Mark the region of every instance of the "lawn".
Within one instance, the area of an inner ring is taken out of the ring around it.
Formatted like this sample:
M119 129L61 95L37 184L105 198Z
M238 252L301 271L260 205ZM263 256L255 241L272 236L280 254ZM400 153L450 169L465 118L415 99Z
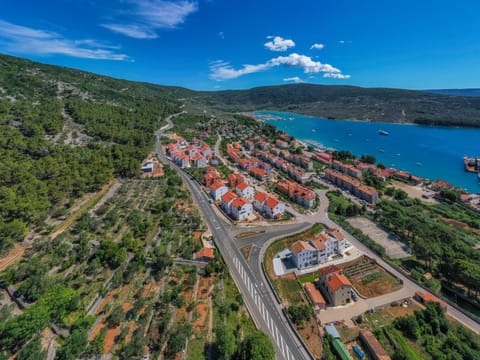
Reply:
M308 303L305 300L303 296L303 291L299 283L295 278L293 274L289 274L278 278L273 281L274 286L279 296L282 300L285 306L295 305L298 306Z

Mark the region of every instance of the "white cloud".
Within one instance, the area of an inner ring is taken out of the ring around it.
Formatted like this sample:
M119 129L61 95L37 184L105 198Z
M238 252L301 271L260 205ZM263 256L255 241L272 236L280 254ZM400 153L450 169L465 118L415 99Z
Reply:
M172 29L185 22L187 17L198 10L198 2L183 0L178 2L163 0L128 0L127 3L131 4L131 8L123 11L114 22L102 24L103 27L126 36L139 39L153 39L158 37L157 30L162 29Z
M107 60L132 61L126 54L119 53L113 50L118 50L118 47L108 44L103 44L95 40L90 39L74 40L68 39L59 34L53 32L26 27L0 20L0 37L7 51L15 53L26 54L51 55L51 54L64 55L81 58Z
M273 38L273 41L269 41L264 44L264 46L268 49L272 51L285 51L289 49L290 48L295 47L295 44L293 40L289 39L283 39L283 38L279 36L271 37L273 36L268 36L267 39L271 39Z
M296 77L284 78L283 81L289 82L300 83L304 83L305 81L299 77L298 76Z
M339 73L326 73L322 75L324 76L322 77L326 78L343 79L348 79L352 76Z
M210 78L217 81L220 81L237 78L241 76L267 70L274 67L283 66L301 68L306 74L323 72L331 74L341 74L340 70L328 64L324 64L317 61L313 61L311 57L294 53L287 56L281 56L273 58L262 64L253 65L249 64L244 65L239 69L234 69L228 62L222 61L216 61L210 64Z
M319 43L315 43L309 48L312 49L316 49L320 50L324 48L326 46L323 44Z

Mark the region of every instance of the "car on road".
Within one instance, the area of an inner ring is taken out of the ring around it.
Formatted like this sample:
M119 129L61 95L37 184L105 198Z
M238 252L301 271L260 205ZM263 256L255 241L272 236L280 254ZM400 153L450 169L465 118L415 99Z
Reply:
M352 290L351 292L351 296L352 298L355 302L358 301L358 297L356 293Z

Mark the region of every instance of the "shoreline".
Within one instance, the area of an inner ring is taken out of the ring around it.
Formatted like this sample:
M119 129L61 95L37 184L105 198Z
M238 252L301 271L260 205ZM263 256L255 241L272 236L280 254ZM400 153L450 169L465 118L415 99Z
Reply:
M477 143L470 138L478 136L475 132L480 130L476 128L467 128L439 126L434 126L400 123L382 123L394 136L391 142L389 136L376 140L372 138L367 139L369 145L361 144L366 132L373 131L377 122L354 120L339 120L342 124L337 128L329 119L286 112L271 112L263 110L256 112L242 113L258 121L266 123L272 122L276 129L292 136L305 147L312 146L318 151L325 151L330 152L342 150L350 151L358 157L362 154L370 154L377 157L377 163L384 163L386 167L408 172L426 180L432 180L443 179L460 189L472 194L480 192L480 187L476 177L471 174L466 175L463 171L463 156L467 153L480 153L480 149L470 149ZM459 153L466 149L460 144L466 144L469 150L459 156L454 150L443 156L442 147L437 147L436 143L443 143L442 137L452 138L450 134L445 133L446 130L457 130L466 132L456 132L451 148L455 149L456 141L459 147L457 151ZM334 136L342 136L334 131L348 131L348 123L358 124L360 130L354 129L354 136L350 143L345 138L337 137L341 140L338 144L331 141ZM398 129L407 129L403 125L414 126L419 129L418 139L412 138L412 131L416 134L416 130L398 130L398 137L391 127L399 124ZM311 135L307 132L312 123L317 118L321 124L316 129L316 135ZM293 126L294 133L291 132L289 123L298 120L300 124L304 119L308 121L304 126L297 127ZM377 144L380 149L387 149L386 153L377 155L378 148L372 149L372 144ZM328 135L330 140L326 140L325 135L331 129L336 129ZM397 156L406 153L400 162L397 161ZM407 144L413 140L417 146L412 147ZM462 164L462 171L457 164L456 159ZM432 139L423 143L423 137ZM418 172L419 166L423 166L422 171ZM327 141L327 145L323 143L322 139ZM439 158L443 163L438 164ZM428 142L432 143L429 149ZM440 134L439 138L434 136ZM362 128L361 124L366 124ZM462 137L466 137L465 142Z

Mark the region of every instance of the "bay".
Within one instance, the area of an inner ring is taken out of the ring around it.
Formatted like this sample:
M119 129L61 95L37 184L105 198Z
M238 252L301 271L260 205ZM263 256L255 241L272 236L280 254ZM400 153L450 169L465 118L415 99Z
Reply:
M282 112L276 112L258 111L251 114L256 118L266 122L304 142L322 144L326 147L338 150L348 150L358 156L365 154L374 155L378 162L382 163L387 167L406 171L423 178L432 180L443 179L472 193L480 192L480 185L476 174L464 171L463 156L480 156L480 129L413 125L344 120L332 120ZM379 135L380 130L388 132L388 136Z

